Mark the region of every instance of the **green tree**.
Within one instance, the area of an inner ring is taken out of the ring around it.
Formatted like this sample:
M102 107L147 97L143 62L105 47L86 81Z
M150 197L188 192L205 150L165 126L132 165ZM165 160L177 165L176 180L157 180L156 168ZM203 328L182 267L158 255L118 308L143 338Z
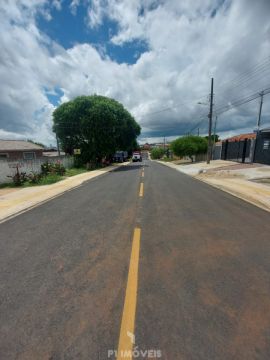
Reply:
M152 149L151 152L151 158L154 159L158 159L163 158L161 157L165 154L165 150L162 148L156 147Z
M174 154L181 157L184 156L189 156L192 161L193 161L192 155L195 155L205 153L207 150L207 141L204 137L189 135L191 136L187 136L181 137L175 140L171 143L171 149L173 150Z
M218 142L219 140L219 135L215 134L217 135L213 135L211 136L212 142ZM205 136L205 137L207 140L208 142L208 136Z
M132 151L133 147L136 143L136 138L140 133L140 127L128 111L118 101L102 96L95 95L91 96L80 96L59 106L53 113L53 129L60 141L61 147L67 153L72 154L75 148L81 148L81 153L80 158L83 163L89 162L96 163L100 162L102 158L112 156L116 150L123 150Z

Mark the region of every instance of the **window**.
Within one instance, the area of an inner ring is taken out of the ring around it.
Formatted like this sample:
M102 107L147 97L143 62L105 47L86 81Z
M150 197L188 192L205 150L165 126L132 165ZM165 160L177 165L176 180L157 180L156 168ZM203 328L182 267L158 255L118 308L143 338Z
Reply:
M8 154L6 153L0 153L0 160L5 159L9 158L8 157Z
M23 155L24 159L27 160L31 160L35 159L35 153L33 152L24 152Z
M266 140L264 140L263 146L263 150L268 150L270 147L270 140L268 139Z

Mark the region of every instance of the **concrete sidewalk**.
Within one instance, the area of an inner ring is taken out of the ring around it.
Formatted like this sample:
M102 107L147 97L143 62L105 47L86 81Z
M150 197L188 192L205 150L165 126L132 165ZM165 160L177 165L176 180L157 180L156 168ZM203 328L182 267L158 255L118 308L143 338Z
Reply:
M14 191L10 191L0 196L0 223L10 218L38 205L62 194L63 193L81 185L86 181L91 180L91 179L117 169L118 167L126 165L130 163L128 162L121 164L117 164L101 169L87 172L67 178L54 184L49 185L37 186L28 187L20 189L15 189Z
M240 198L268 211L270 211L270 166L259 164L243 164L230 161L216 160L207 165L205 162L185 165L176 165L176 164L159 161L161 163L200 180Z

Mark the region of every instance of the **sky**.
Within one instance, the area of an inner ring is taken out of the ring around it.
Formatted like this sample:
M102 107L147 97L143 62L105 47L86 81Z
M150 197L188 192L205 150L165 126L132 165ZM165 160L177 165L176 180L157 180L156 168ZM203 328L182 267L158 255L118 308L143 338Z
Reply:
M98 94L116 99L126 107L141 126L142 132L139 141L143 143L161 141L165 136L168 141L187 133L207 134L209 103L210 81L214 77L214 111L217 116L217 132L223 138L240 133L251 132L255 130L260 98L220 114L221 109L270 87L270 0L52 0L0 0L0 139L32 139L48 145L55 144L55 135L52 131L52 113L57 106L80 95ZM270 94L263 97L262 127L270 127Z

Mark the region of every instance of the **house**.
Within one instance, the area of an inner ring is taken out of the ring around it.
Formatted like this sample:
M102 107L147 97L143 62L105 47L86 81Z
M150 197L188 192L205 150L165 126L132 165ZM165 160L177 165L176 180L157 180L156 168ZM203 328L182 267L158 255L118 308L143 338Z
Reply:
M222 141L234 142L239 141L243 141L247 139L247 140L252 139L256 139L256 133L252 132L254 133L250 133L242 134L231 137L224 140Z
M254 162L270 165L270 128L267 128L260 130L257 132L257 136L254 153Z
M31 142L23 140L0 140L0 160L34 160L34 159L42 157L44 148Z
M253 162L254 154L254 148L256 140L256 133L247 133L236 135L232 137L222 140L221 148L217 143L215 146L214 155L214 159L216 159L217 153L220 149L220 156L222 160L228 160L245 163L249 163Z
M148 143L144 143L146 144L140 145L140 147L143 151L144 150L150 151L151 149L151 145Z
M252 133L242 134L234 136L218 142L214 144L213 151L213 160L221 159L224 160L229 160L238 162L257 163L267 164L270 165L270 129L263 129L258 131L257 130Z

